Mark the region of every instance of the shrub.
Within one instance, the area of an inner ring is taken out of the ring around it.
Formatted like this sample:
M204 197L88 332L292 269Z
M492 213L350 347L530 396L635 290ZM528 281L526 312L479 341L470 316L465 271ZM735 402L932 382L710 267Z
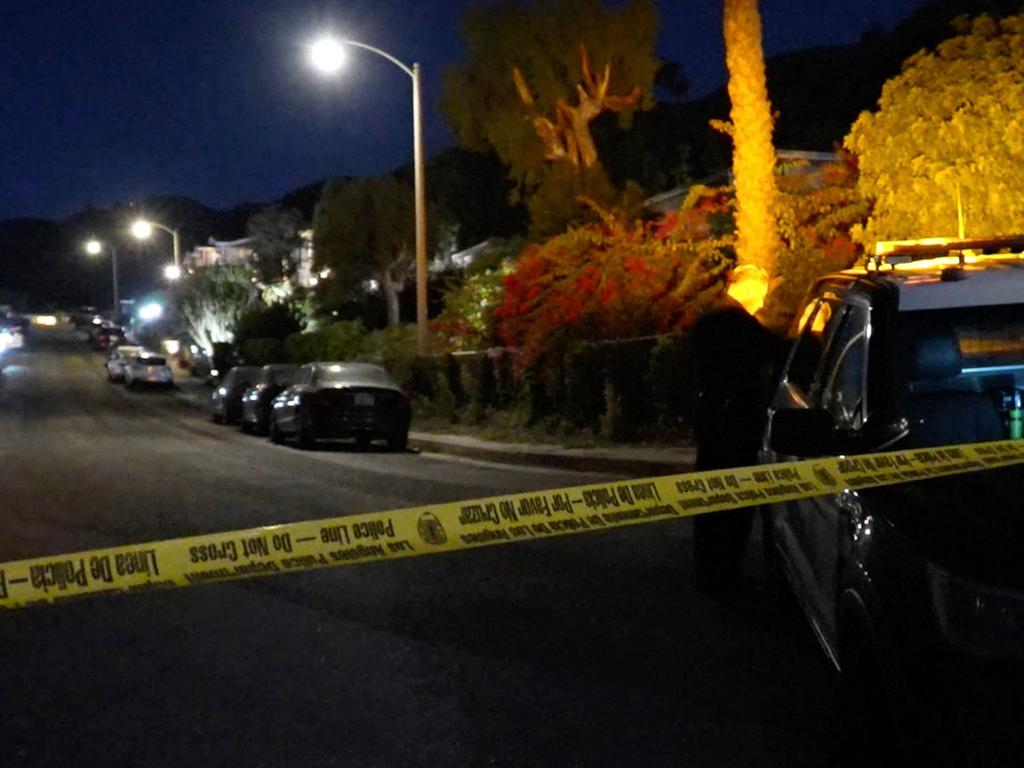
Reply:
M570 342L633 338L687 327L723 290L725 274L734 262L727 241L707 238L696 240L652 230L639 223L628 226L609 215L599 224L586 225L527 248L504 283L503 303L495 310L500 338L506 346L521 348L520 370L524 370L544 354L561 356Z
M333 323L316 332L323 336L323 345L324 359L334 361L351 361L363 358L367 353L370 345L365 328L360 320L353 320Z
M289 363L301 364L325 359L323 339L323 335L318 331L313 332L293 334L286 338L284 342L284 356Z
M236 340L241 344L250 339L274 339L283 340L291 334L298 333L303 330L303 326L295 310L291 305L284 303L276 303L269 306L262 305L250 308L241 314L235 329Z
M690 355L690 337L686 335L659 336L651 350L648 371L649 389L652 395L657 426L664 429L676 429L684 425L690 414L694 388L693 368L689 363Z
M264 365L282 362L285 358L284 342L280 339L274 338L252 338L243 341L241 345L242 356L248 365Z
M374 331L368 337L361 353L362 359L382 365L403 387L408 388L412 381L417 358L417 329L413 323Z
M597 350L593 344L577 343L571 346L565 357L565 379L566 401L565 408L566 416L575 427L596 426L604 407L603 379L597 357Z

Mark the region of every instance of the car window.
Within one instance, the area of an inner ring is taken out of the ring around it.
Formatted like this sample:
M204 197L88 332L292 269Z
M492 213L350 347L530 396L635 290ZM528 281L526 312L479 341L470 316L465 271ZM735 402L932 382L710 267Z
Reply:
M264 380L266 383L277 384L285 386L289 386L297 381L300 372L296 369L274 369L264 373Z
M786 380L798 390L808 400L815 396L815 383L823 361L826 346L842 315L842 305L838 299L833 297L825 297L809 304L805 311L798 340L791 355L786 374Z
M329 364L318 367L317 376L317 382L327 384L355 384L390 387L396 384L384 369L371 365L359 365Z
M146 366L162 366L167 364L165 358L159 357L139 357L137 359L140 364Z
M851 429L859 428L865 417L865 404L867 361L867 332L869 315L866 306L850 305L845 308L841 322L830 344L821 382L816 388L821 394L821 405L832 413L838 426Z

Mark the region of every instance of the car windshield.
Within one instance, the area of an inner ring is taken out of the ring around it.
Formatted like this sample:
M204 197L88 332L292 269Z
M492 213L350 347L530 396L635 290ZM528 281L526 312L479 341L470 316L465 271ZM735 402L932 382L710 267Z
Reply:
M260 374L260 369L253 367L239 367L231 370L225 378L223 383L228 386L240 385L244 383L255 381Z
M166 359L162 357L140 357L136 359L140 365L148 367L159 366L166 366Z
M282 385L289 386L297 382L299 370L297 366L290 368L286 368L264 369L261 374L261 383L277 385Z
M337 384L389 387L389 388L398 386L385 370L376 366L361 364L323 364L316 367L314 381L315 383L328 385Z

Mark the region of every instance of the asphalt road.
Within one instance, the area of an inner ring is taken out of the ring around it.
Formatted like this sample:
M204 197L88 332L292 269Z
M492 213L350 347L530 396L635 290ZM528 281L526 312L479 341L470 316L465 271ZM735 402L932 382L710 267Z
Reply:
M770 612L710 599L690 588L689 524L677 522L461 553L36 608L0 615L0 765L292 766L539 765L822 766L834 758L835 682L803 621L791 607ZM597 475L493 465L436 455L338 449L309 452L277 446L210 423L169 392L130 393L105 381L101 357L67 331L55 330L7 363L0 392L0 560L331 515L347 514L607 479Z

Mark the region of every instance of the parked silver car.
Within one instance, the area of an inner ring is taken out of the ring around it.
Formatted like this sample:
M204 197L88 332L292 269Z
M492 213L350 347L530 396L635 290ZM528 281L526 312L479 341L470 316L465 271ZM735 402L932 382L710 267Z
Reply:
M109 353L105 363L108 381L113 382L119 382L124 380L125 369L130 360L138 354L142 348L138 346L121 345L116 347Z
M174 385L173 373L165 358L148 351L140 351L129 360L124 369L124 382L127 389L136 389L142 385L159 386L168 388Z

